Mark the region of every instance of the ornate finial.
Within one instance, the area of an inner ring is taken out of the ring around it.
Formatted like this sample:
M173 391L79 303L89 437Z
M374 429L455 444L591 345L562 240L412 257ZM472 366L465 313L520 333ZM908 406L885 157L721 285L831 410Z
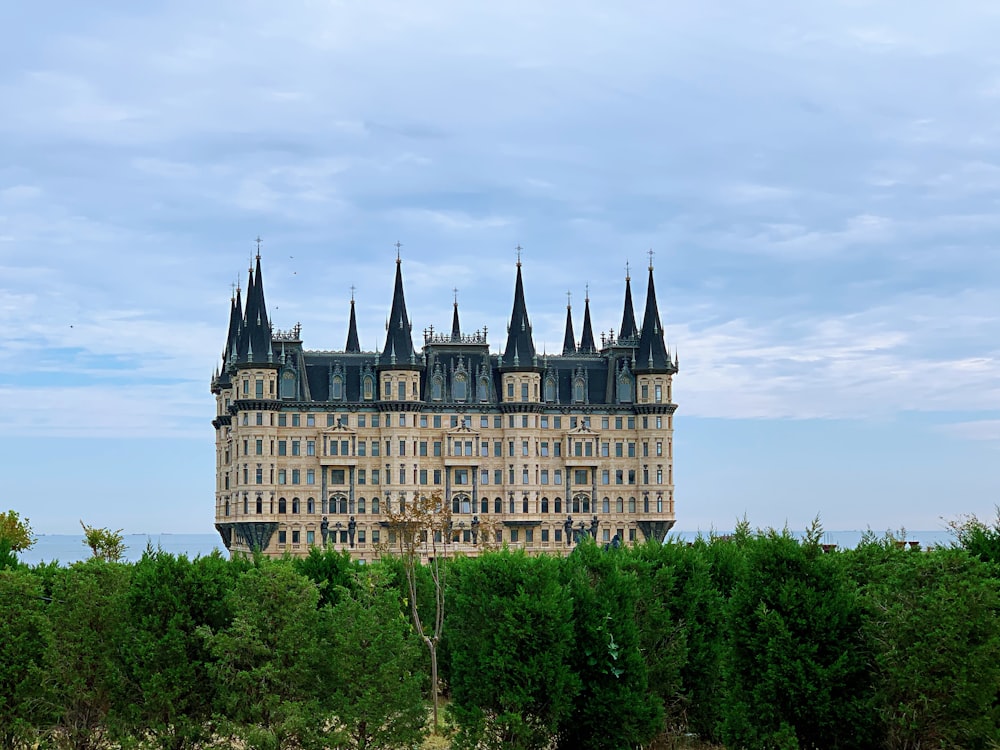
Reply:
M255 241L257 246L257 252L256 257L258 261L260 258L260 249L262 242L262 240L259 235L258 235Z
M585 300L589 302L589 282L587 282L585 286Z
M570 308L571 306L571 291L567 290L566 294L567 298L567 307Z
M517 266L520 267L521 265L521 256L522 246L518 243L515 248L516 252L517 262Z
M652 249L648 249L647 253L649 257L649 270L652 271L653 269L653 260L654 252Z
M400 259L400 249L402 246L402 244L398 239L394 246L396 247L397 253L397 257L396 261L398 265L401 262Z
M235 298L237 285L234 281L234 283L231 283L231 296L234 300Z
M454 303L457 307L457 297L458 289L453 287Z
M355 299L355 295L356 287L352 284L350 288L351 294L351 302L353 303Z
M626 262L626 280L630 280L630 265L628 259Z

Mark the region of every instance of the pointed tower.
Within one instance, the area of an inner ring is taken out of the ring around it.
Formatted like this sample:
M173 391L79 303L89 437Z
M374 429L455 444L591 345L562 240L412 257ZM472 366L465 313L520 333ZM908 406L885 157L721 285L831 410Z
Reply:
M504 402L540 402L540 373L524 296L520 257L518 257L514 301L508 331L508 337L501 364L503 375L502 393Z
M243 321L237 348L239 363L267 363L271 347L271 331L264 296L260 256L258 252L255 271L251 270Z
M457 301L457 296L454 302L451 337L451 341L456 342L461 341L461 332Z
M350 306L349 331L345 348L345 353L360 353L360 346L357 328L355 309L355 301L352 294Z
M666 372L672 369L672 364L668 356L664 340L664 334L660 320L656 298L653 274L652 262L649 267L649 275L645 309L635 362L636 372Z
M520 259L517 266L514 301L508 331L508 336L503 358L503 365L505 369L515 368L533 368L536 354L525 302Z
M411 339L411 328L406 309L401 270L401 260L397 254L393 298L387 326L386 341L379 361L382 387L381 399L391 401L419 401L419 372L420 368Z
M635 319L634 312L630 281L630 276L627 271L626 280L625 300L622 323L619 329L618 338L619 341L636 338L639 334Z
M571 306L568 301L562 355L565 356L575 355L577 351L575 341L572 319Z
M589 289L585 300L585 308L583 328L579 351L580 353L589 354L597 353L597 349L594 338L589 305Z

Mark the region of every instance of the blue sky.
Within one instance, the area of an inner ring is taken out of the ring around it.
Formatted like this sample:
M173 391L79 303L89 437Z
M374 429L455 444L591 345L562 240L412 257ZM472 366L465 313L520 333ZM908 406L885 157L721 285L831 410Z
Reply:
M991 517L1000 498L1000 307L1000 55L995 48L1000 8L995 2L870 2L528 3L249 1L212 2L4 3L0 12L0 308L0 451L5 505L30 517L37 532L75 533L79 520L134 532L212 532L214 459L209 380L224 343L231 283L244 283L255 236L261 235L267 301L277 328L301 322L308 348L343 348L353 284L363 348L382 347L398 239L413 328L449 326L453 286L466 329L488 326L496 349L511 309L516 243L522 244L527 301L538 347L560 348L567 290L572 291L577 334L588 283L596 331L618 327L626 263L631 262L641 316L647 250L652 247L661 317L682 365L675 389L677 529L726 529L746 513L752 524L801 527L818 514L828 529L935 529L963 512Z

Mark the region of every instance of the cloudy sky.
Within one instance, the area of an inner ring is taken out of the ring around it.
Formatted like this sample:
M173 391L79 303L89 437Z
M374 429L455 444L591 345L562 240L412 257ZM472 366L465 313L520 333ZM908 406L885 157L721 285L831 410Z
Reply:
M1000 498L1000 252L1000 6L992 0L937 2L734 2L329 2L76 2L0 3L0 461L4 506L30 516L37 532L75 533L79 520L132 532L212 532L214 462L210 376L223 346L232 283L244 284L255 237L261 236L267 305L279 329L301 322L307 348L342 349L353 285L363 349L382 347L398 239L413 328L448 326L454 287L466 329L488 326L496 350L511 306L516 243L522 244L527 303L539 348L559 349L569 290L579 332L587 285L597 331L620 323L626 262L632 266L640 315L651 247L662 320L682 365L675 389L677 529L726 529L745 514L754 525L800 528L818 514L828 529L936 529L963 512L991 517Z

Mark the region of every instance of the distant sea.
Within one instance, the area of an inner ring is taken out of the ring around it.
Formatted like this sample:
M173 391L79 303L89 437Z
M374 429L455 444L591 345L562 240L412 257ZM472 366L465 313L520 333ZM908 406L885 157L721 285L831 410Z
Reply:
M182 534L160 533L156 534L130 534L123 536L126 546L125 559L133 562L139 560L148 546L177 555L183 554L191 558L210 555L214 550L218 550L226 557L227 553L218 534ZM82 535L39 535L33 548L18 555L22 561L29 564L57 561L64 566L91 557L91 550L84 545ZM955 538L946 530L926 531L912 531L906 530L905 540L919 542L922 547L949 546ZM824 531L822 543L835 544L842 549L855 547L865 532L858 530ZM699 535L698 531L679 531L670 536L685 541L692 541ZM731 532L716 530L715 535L724 535ZM893 532L895 538L901 538L901 532ZM801 532L792 532L797 536L801 537ZM876 536L882 536L882 532L876 532Z

